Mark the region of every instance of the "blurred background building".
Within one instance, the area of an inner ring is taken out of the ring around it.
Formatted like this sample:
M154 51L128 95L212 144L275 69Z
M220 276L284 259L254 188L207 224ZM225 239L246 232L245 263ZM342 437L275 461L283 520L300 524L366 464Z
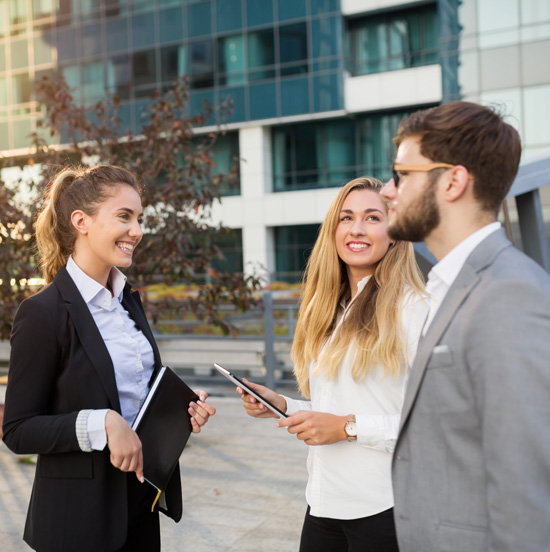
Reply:
M239 183L214 210L214 216L236 232L222 244L229 268L240 272L251 262L265 266L272 281L297 281L337 186L361 174L388 179L394 154L393 137L400 119L414 110L461 98L477 102L503 104L524 144L521 201L508 200L505 223L517 246L524 246L528 232L539 232L542 264L547 262L550 227L550 61L550 3L546 0L443 0L432 1L350 0L0 0L0 150L24 155L29 145L29 137L44 109L33 92L33 80L58 69L75 89L76 98L86 106L109 94L122 99L120 114L125 126L139 131L141 111L154 89L166 89L179 74L190 76L190 107L197 111L205 98L216 104L230 96L235 108L214 153L218 170L229 169L233 157L240 157ZM526 226L517 223L523 213Z

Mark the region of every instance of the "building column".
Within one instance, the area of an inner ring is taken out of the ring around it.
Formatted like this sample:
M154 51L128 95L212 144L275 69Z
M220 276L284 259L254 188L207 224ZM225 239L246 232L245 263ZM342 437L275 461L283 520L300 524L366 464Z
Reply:
M264 216L265 200L265 194L272 191L272 168L271 131L270 127L248 127L239 130L240 171L241 197L242 201L242 216L243 258L245 273L249 273L260 265L265 271L266 280L269 281L269 276L275 269L275 259L272 232L265 224L266 217Z

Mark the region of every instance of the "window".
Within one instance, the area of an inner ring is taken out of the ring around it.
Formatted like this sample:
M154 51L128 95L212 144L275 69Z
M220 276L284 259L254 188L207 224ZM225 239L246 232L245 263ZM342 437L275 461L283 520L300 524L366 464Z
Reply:
M437 46L437 10L435 4L421 8L385 15L369 17L349 21L349 69L352 75L356 76L437 63L438 59Z
M242 28L241 0L226 0L218 1L216 5L217 21L217 32L230 31Z
M315 224L311 225L306 225L284 226L274 228L275 253L275 260L276 272L272 275L271 280L276 281L294 283L299 282L318 235L319 225Z
M190 78L190 84L191 88L208 88L213 86L214 72L212 40L202 40L204 41L193 42L188 45L188 74Z
M224 37L218 39L218 56L219 70L220 74L219 79L220 84L225 85L242 84L245 80L244 38L242 34Z
M273 0L247 0L246 6L247 12L247 22L249 27L259 25L272 23L274 17Z
M98 23L81 26L81 39L82 55L87 57L99 55L101 52L101 27Z
M161 49L161 77L162 81L172 83L177 79L179 75L186 75L186 53L185 46L180 45L178 46L169 46Z
M13 69L18 69L27 68L29 64L27 39L24 38L20 40L13 41L11 45L11 60Z
M307 72L307 27L305 22L297 24L281 26L279 29L279 51L281 67L281 76Z
M33 0L33 10L34 18L38 19L42 17L46 17L49 15L55 14L59 8L59 0Z
M221 258L211 260L213 270L224 271L234 273L243 273L243 258L242 233L242 229L234 229L222 234L218 234L213 242L220 248Z
M126 50L128 46L128 21L125 17L120 19L115 19L106 21L106 44L108 52L114 52L124 50Z
M249 32L248 37L248 56L249 80L253 81L273 78L275 74L274 67L275 58L274 53L274 34L272 29L260 30L262 31Z
M106 92L110 95L115 96L122 100L129 99L130 89L130 67L128 55L124 54L106 60Z
M348 119L284 126L273 129L272 143L273 151L273 188L275 192L292 190L339 186L359 175L369 175L383 180L389 177L389 170L395 151L392 139L395 135L399 121L410 112L399 111L389 113L364 116L353 119Z
M7 81L5 77L0 77L0 105L3 108L8 105L7 85Z
M80 67L77 65L72 65L61 68L61 72L66 81L69 88L73 89L72 94L76 103L79 104L81 100L80 75Z
M82 65L82 92L84 104L89 105L101 100L104 95L105 89L104 66L103 61L98 61L96 62L88 63Z
M34 61L36 65L51 63L53 59L52 53L53 51L53 33L49 32L44 32L42 33L37 33L34 39Z
M77 58L77 47L76 32L74 28L67 28L69 29L58 30L57 36L58 56L58 61L62 62L65 61L71 61Z
M355 122L351 120L343 120L334 122L305 124L278 128L274 129L273 143L274 151L274 191L281 191L297 189L307 189L340 185L354 176L356 168L355 147Z
M218 136L214 145L212 153L212 157L214 164L212 171L212 175L219 174L227 174L232 172L236 172L236 177L235 182L229 183L219 191L222 196L240 195L239 168L239 140L237 131Z
M156 73L155 52L151 50L149 51L139 52L133 53L133 76L135 86L148 85L154 85L156 82Z
M15 25L19 23L23 23L27 21L28 14L27 11L27 0L10 0L9 4L10 14L10 24Z
M12 80L12 86L13 104L25 103L31 101L31 85L28 73L22 73L24 74L13 75Z
M181 40L183 36L183 13L181 7L173 8L159 11L159 38L160 42L164 43Z
M133 46L136 48L140 48L154 45L155 39L155 27L154 14L150 13L141 13L134 16L131 21L132 27Z

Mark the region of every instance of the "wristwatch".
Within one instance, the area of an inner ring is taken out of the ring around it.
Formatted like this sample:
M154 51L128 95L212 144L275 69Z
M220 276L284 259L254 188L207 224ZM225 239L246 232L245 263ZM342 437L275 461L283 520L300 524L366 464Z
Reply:
M354 414L349 414L344 429L347 436L347 440L351 442L357 440L357 433L356 418Z

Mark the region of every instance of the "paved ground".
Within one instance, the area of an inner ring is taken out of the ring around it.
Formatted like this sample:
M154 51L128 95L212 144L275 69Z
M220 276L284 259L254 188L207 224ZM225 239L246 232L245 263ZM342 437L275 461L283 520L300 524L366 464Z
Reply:
M307 475L305 466L307 447L285 431L275 427L273 420L255 420L245 415L239 397L227 396L212 396L209 400L217 409L217 414L199 435L193 435L180 460L183 486L184 517L178 525L161 515L163 552L187 551L216 552L238 551L243 552L294 552L298 550L299 537L306 506L304 496ZM34 465L21 463L1 442L0 450L0 551L6 552L31 550L21 539L34 472ZM6 387L0 385L0 403ZM227 390L223 394L230 395L231 391Z

